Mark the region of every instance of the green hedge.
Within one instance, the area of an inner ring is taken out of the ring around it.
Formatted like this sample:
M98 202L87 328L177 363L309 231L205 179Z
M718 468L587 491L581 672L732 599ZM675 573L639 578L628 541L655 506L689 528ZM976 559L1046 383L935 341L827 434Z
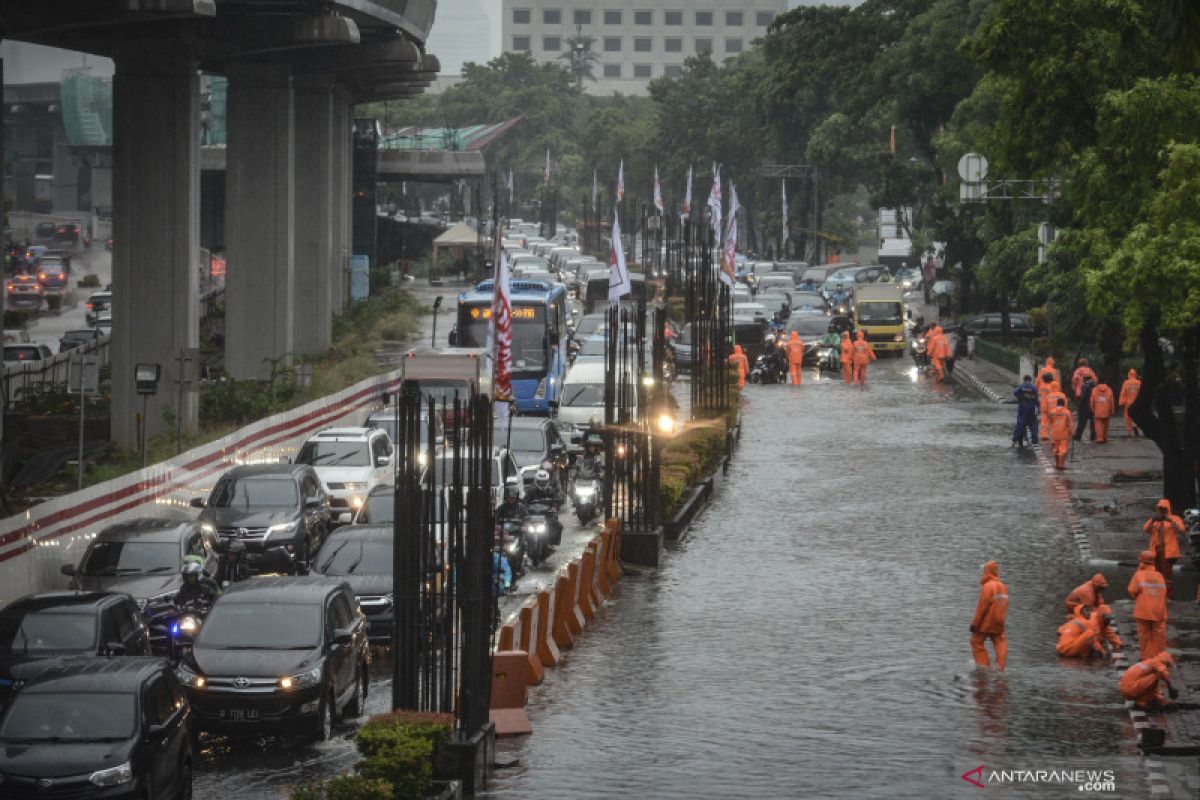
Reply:
M393 786L386 781L367 778L357 774L347 774L293 789L290 800L393 800Z

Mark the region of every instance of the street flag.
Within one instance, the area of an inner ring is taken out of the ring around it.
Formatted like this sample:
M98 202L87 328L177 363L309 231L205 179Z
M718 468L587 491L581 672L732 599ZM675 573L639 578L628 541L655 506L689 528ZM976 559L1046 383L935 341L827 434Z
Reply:
M511 388L512 354L511 315L508 257L503 251L498 261L495 277L489 334L488 352L492 361L493 381L493 395L497 410L512 399Z
M722 226L722 203L719 168L714 161L713 170L713 182L711 191L707 203L711 213L711 223L714 242L720 242Z
M551 170L550 149L547 147L544 171L544 182L548 184L549 180L550 180Z
M657 164L654 168L653 193L653 203L660 215L664 212L664 205L657 168Z
M506 184L509 205L511 206L513 200L514 190L514 179L511 167L508 172Z
M598 179L597 170L594 169L593 177L592 196L592 206L596 211L598 217Z
M624 193L623 166L623 158L619 165L619 169L617 178L616 193L616 199L618 203L623 201Z
M609 303L613 304L618 302L621 298L631 293L631 284L623 250L618 213L618 209L614 208L614 218L611 236L610 271L608 294Z
M782 200L781 223L781 242L785 245L789 238L789 220L788 201L786 191L786 179L781 179L781 196Z
M693 187L693 168L689 163L686 182L686 188L683 203L683 216L686 218L691 216L691 202Z
M724 249L722 254L720 279L731 288L735 282L735 258L737 246L737 219L738 203L736 189L731 180L730 185L730 205L725 227Z

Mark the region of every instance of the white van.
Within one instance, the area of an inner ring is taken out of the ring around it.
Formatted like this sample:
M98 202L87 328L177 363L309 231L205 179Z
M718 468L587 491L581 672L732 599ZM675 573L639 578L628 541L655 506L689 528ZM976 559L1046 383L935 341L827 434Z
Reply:
M557 423L563 438L573 450L582 448L582 434L593 422L602 426L604 418L604 399L606 364L603 360L579 362L572 366L564 379L560 404L558 408ZM626 371L626 381L632 389L632 380Z

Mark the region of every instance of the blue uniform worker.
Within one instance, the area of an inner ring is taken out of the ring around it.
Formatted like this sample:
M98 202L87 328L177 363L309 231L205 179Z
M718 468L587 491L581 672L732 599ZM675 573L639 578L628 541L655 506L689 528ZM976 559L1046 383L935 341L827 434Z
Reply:
M1014 389L1013 394L1017 401L1017 417L1012 439L1013 446L1023 446L1027 434L1031 444L1038 444L1038 431L1039 398L1031 377L1026 374L1022 383Z

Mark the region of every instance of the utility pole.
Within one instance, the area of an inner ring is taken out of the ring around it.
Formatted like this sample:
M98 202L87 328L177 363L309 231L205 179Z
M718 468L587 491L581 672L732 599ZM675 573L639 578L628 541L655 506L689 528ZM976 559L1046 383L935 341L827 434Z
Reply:
M196 364L198 360L198 350L191 348L183 348L173 360L177 362L177 375L176 379L177 389L176 422L176 454L179 455L182 451L183 406L185 386L192 383L188 369L188 364Z

